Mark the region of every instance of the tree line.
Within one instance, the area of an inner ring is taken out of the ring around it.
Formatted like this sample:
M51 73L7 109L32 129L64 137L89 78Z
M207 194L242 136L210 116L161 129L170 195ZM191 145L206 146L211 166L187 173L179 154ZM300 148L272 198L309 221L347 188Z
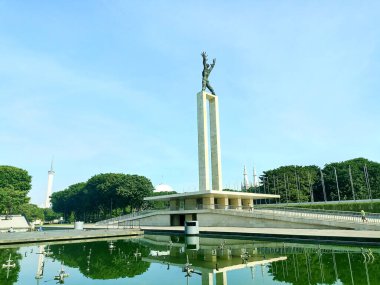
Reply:
M147 196L159 195L162 193L153 193L153 186L150 180L144 176L116 173L99 174L91 177L88 181L74 184L61 191L52 193L52 209L42 209L35 205L29 203L30 199L27 195L31 187L32 178L26 170L11 166L0 166L0 213L5 215L16 214L23 214L30 221L38 219L45 220L51 220L63 215L66 221L82 220L87 222L100 220L148 207L163 207L160 202L148 203L143 200ZM364 158L357 158L350 160L326 164L323 168L314 165L304 166L295 165L285 166L270 170L264 171L260 178L260 186L251 188L245 190L250 192L280 195L280 202L285 203L333 201L380 199L380 163L374 162Z
M374 162L364 158L357 158L345 161L330 163L321 168L315 165L305 166L294 165L284 166L271 170L264 171L260 178L260 186L256 187L251 187L246 191L251 192L271 194L277 194L281 196L280 203L308 202L333 201L376 199L380 198L380 163Z
M106 173L96 175L92 177L86 182L76 183L61 191L53 193L51 197L52 205L52 209L56 212L62 213L66 221L79 220L87 222L92 222L118 215L128 213L134 210L138 211L146 205L143 198L152 195L154 187L149 179L143 176L118 173Z
M0 214L6 215L19 214L24 215L28 221L34 221L38 219L49 221L63 216L66 221L82 220L89 221L94 221L129 212L133 210L138 210L147 205L142 198L153 195L153 186L150 180L144 176L125 174L109 173L96 175L90 178L87 182L77 183L61 191L53 193L51 197L52 205L52 209L48 208L40 208L36 205L31 203L28 194L32 186L32 178L26 170L12 166L5 166L0 166Z

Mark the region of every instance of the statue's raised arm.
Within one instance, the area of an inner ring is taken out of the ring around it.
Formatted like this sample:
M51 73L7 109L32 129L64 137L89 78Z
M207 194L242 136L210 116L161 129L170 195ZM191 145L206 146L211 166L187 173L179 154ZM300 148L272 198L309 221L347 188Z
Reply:
M213 89L209 83L208 78L211 72L215 65L216 61L215 57L211 65L207 63L207 54L204 52L202 52L201 55L203 59L203 68L204 66L202 73L202 91L206 91L206 86L214 96L215 94L215 93Z
M214 58L210 68L210 73L211 71L214 67L216 62L216 59Z
M207 63L207 54L204 52L201 53L203 60L203 66L205 67Z

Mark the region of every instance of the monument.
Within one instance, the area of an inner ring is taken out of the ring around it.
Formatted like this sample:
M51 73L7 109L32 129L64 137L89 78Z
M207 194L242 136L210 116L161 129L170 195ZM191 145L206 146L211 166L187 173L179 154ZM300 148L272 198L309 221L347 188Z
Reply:
M279 195L230 191L223 191L222 180L221 152L220 141L218 97L209 82L209 76L215 65L216 61L214 58L211 64L207 64L207 54L203 51L201 55L203 59L202 84L202 90L197 93L197 116L198 138L198 155L199 187L198 191L147 197L143 199L146 201L165 201L168 208L162 211L158 210L150 213L148 217L138 217L139 224L146 226L183 226L186 221L198 221L201 226L242 226L247 227L252 226L256 226L257 220L253 219L250 213L254 208L254 200L263 199L279 199Z
M49 171L48 172L48 183L46 196L45 201L44 208L51 208L51 197L52 193L53 181L55 173L53 169L53 161L52 159L51 166L51 167Z
M205 52L202 52L203 61L202 84L202 91L197 94L197 111L198 133L198 152L199 174L199 191L222 190L221 152L220 147L219 113L218 98L215 93L209 82L208 77L215 64L216 60L215 58L210 66L207 62L207 56ZM210 189L210 175L209 142L210 140L211 154L211 170L212 184ZM209 118L210 131L208 131L208 123L207 118ZM205 91L206 87L210 90L211 94ZM207 103L210 105L208 109Z

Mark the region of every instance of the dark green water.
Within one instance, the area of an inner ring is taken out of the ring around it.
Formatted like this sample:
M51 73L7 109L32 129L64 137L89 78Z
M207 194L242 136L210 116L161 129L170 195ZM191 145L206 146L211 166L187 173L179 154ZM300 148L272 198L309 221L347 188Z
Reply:
M380 248L358 247L331 245L305 244L232 239L145 235L145 238L118 240L103 240L87 242L25 246L9 248L0 248L0 285L23 284L74 284L78 285L99 284L219 284L239 285L244 284L369 284L375 285L380 284ZM10 267L5 267L11 255ZM61 276L61 280L59 274L62 269Z

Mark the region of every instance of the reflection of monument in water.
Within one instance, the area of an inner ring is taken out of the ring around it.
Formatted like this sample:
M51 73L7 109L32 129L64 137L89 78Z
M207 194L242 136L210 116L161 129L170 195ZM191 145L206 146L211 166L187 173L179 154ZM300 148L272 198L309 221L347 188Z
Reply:
M224 239L193 237L177 237L145 235L141 243L155 250L155 254L143 259L145 261L167 265L169 270L171 266L182 268L189 262L193 271L202 274L202 285L216 285L227 284L227 276L231 284L247 284L248 280L252 279L252 284L262 284L270 279L282 283L302 285L307 284L361 284L366 285L377 284L380 277L378 268L380 253L378 248L369 248L349 247L345 245L327 244L304 244L281 242ZM232 272L241 268L242 272ZM233 277L239 276L238 282ZM247 276L249 269L251 276Z
M45 253L45 261L53 260L44 264L44 271L42 255L30 254L24 258L32 258L34 262L38 263L36 276L51 278L55 275L56 280L63 280L68 276L63 268L63 264L69 268L77 268L85 278L102 280L109 279L132 278L137 275L147 274L147 280L151 280L152 273L159 281L160 276L177 276L178 272L182 271L177 284L186 284L186 280L191 284L206 284L210 285L233 284L272 284L272 280L276 282L299 285L310 284L361 284L369 285L377 284L380 277L379 267L380 263L380 249L376 247L372 248L363 248L332 244L301 244L289 242L211 238L207 238L196 236L172 236L146 235L142 238L122 240L107 240L85 243L65 243L64 247L58 242L45 248L41 247L35 253ZM13 251L11 259L8 252L1 260L5 267L9 262L11 266L18 259ZM20 266L10 268L9 276L14 276ZM42 284L50 280L37 279L37 284ZM60 262L61 267L58 276L56 270ZM154 262L154 268L161 269L149 271ZM3 269L5 280L7 271ZM109 249L112 243L113 252ZM32 273L34 278L34 269Z
M45 256L45 246L43 245L41 245L37 248L39 248L38 253L37 252L38 256L37 270L35 278L38 280L37 283L38 285L39 283L39 279L42 279L43 277L44 272Z
M38 250L37 254L38 256L37 267L37 271L35 277L37 281L37 285L40 284L40 280L43 279L44 275L45 266L46 260L45 262L45 257L49 257L53 256L54 253L50 250L50 246L49 244L45 250L45 245L40 245L39 247L38 245ZM70 275L64 270L63 263L62 261L60 270L58 271L58 275L54 276L53 280L58 281L55 283L60 284L64 284L65 278L66 278ZM53 259L54 263L55 259ZM48 281L43 281L46 282Z
M215 285L227 285L227 274L232 271L244 269L249 269L252 275L252 279L254 279L255 266L264 266L271 263L287 260L287 257L275 252L263 255L259 253L257 247L252 243L246 241L218 239L212 238L201 238L198 236L186 236L182 242L179 240L173 243L169 237L151 236L147 235L143 241L149 244L157 247L166 245L166 249L162 247L163 251L156 251L148 257L144 257L142 260L147 262L167 264L167 269L173 266L182 268L185 277L189 279L195 274L201 275L202 285L213 285L215 280Z

